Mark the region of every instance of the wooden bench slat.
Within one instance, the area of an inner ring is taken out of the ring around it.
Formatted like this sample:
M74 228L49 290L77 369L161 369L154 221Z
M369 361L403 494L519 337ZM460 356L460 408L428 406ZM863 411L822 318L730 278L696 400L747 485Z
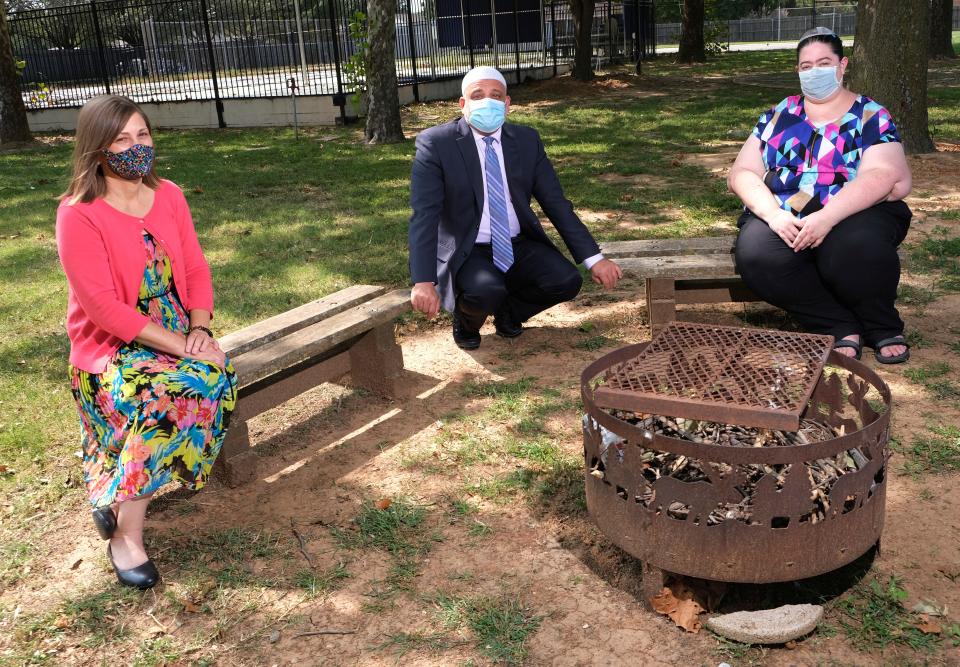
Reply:
M605 257L616 260L628 257L651 257L708 254L731 254L737 236L728 236L674 239L660 239L605 242L601 244L601 250Z
M625 270L644 278L668 278L672 279L687 278L731 278L737 276L733 255L727 254L708 254L706 255L689 255L670 257L628 257L617 259L617 263Z
M237 357L251 350L337 314L384 293L387 288L370 285L354 285L332 294L302 305L266 319L222 337L219 342L226 354L232 358Z
M380 296L291 333L233 358L234 367L237 372L240 388L249 385L325 352L350 339L375 327L388 322L411 309L409 290L401 289Z

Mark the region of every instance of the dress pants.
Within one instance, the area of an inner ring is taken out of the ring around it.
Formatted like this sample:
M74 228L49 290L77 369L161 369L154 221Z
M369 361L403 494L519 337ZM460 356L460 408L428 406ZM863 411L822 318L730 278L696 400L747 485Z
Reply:
M860 334L867 345L903 333L904 324L895 306L900 267L897 247L906 235L912 215L908 206L902 201L882 202L842 220L827 235L819 247L795 252L761 219L746 210L737 223L740 229L735 248L736 265L746 285L762 299L787 311L809 332L832 335L838 339L853 334Z
M559 303L571 300L578 294L582 285L582 278L577 268L553 247L520 235L513 238L514 262L505 274L493 264L491 244L475 244L470 254L456 275L455 284L457 304L464 326L472 330L479 330L487 316L505 310L507 315L518 324Z

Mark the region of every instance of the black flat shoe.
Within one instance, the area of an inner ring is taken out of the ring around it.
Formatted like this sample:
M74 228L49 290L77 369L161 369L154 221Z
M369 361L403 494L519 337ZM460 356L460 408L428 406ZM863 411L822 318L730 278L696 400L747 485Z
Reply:
M133 568L122 570L118 568L113 559L110 545L108 543L107 553L120 584L142 590L150 589L158 583L160 579L160 574L153 562L149 559L144 563Z
M92 518L98 533L102 539L107 540L113 536L117 527L117 518L112 509L109 507L93 510L92 513Z

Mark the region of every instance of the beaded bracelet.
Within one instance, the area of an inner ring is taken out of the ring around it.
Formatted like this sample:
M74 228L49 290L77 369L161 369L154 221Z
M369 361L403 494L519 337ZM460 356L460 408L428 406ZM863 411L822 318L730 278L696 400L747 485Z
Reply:
M208 328L204 326L198 325L194 325L188 328L188 333L191 333L195 331L201 331L208 335L209 337L213 338L214 336L212 331Z

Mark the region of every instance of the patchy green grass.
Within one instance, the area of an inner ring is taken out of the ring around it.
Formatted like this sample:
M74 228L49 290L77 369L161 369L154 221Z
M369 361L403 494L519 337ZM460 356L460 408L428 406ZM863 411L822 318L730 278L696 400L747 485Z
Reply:
M391 652L399 659L414 651L424 651L432 653L440 653L455 646L463 644L467 642L453 640L447 632L401 632L386 635L386 641L376 646L376 650L387 650Z
M911 368L904 370L903 374L911 381L924 387L938 400L960 400L960 385L949 378L953 377L951 366L945 362L935 362L916 368Z
M438 616L443 626L449 630L469 629L474 638L476 649L493 663L511 665L522 664L527 652L525 644L528 637L538 629L543 617L535 615L516 597L508 596L491 597L486 596L456 597L442 594L437 595L435 602Z
M924 239L911 249L911 271L923 273L936 273L938 289L951 292L960 291L960 236L952 237L947 236L949 229L944 227L939 227L934 230L935 234Z
M932 342L928 336L924 332L917 329L911 329L906 332L905 337L908 344L914 349L921 349L932 346Z
M414 503L404 498L397 498L383 509L371 501L364 503L349 529L333 527L331 532L342 549L372 549L387 552L391 559L385 579L372 582L370 591L366 595L368 599L362 608L368 613L378 613L393 607L398 594L412 591L414 579L419 575L423 557L430 551L434 542L440 540L440 536L429 532L426 522L428 515L426 507Z
M921 309L934 301L938 298L937 292L931 289L902 283L898 286L897 301L900 304L914 306Z
M296 585L312 597L335 590L347 579L352 576L343 563L338 564L321 572L310 569L299 570L295 578Z
M393 553L413 553L422 549L425 543L423 525L427 515L426 508L404 499L394 499L386 509L378 508L374 502L368 501L364 503L350 530L335 528L332 533L343 548L370 548L379 549Z
M617 340L602 335L585 338L581 338L574 343L575 348L590 351L595 351L611 345L616 344Z
M915 651L930 652L937 648L941 640L937 635L923 633L916 625L918 619L902 605L908 594L896 577L891 576L885 583L877 579L859 583L851 592L836 603L835 608L840 612L839 625L855 647L862 651L883 650L890 646L900 646L909 648Z
M927 432L914 435L909 446L897 445L897 451L905 455L907 460L904 466L905 471L912 474L927 473L945 473L960 470L960 427L952 425L927 426Z

